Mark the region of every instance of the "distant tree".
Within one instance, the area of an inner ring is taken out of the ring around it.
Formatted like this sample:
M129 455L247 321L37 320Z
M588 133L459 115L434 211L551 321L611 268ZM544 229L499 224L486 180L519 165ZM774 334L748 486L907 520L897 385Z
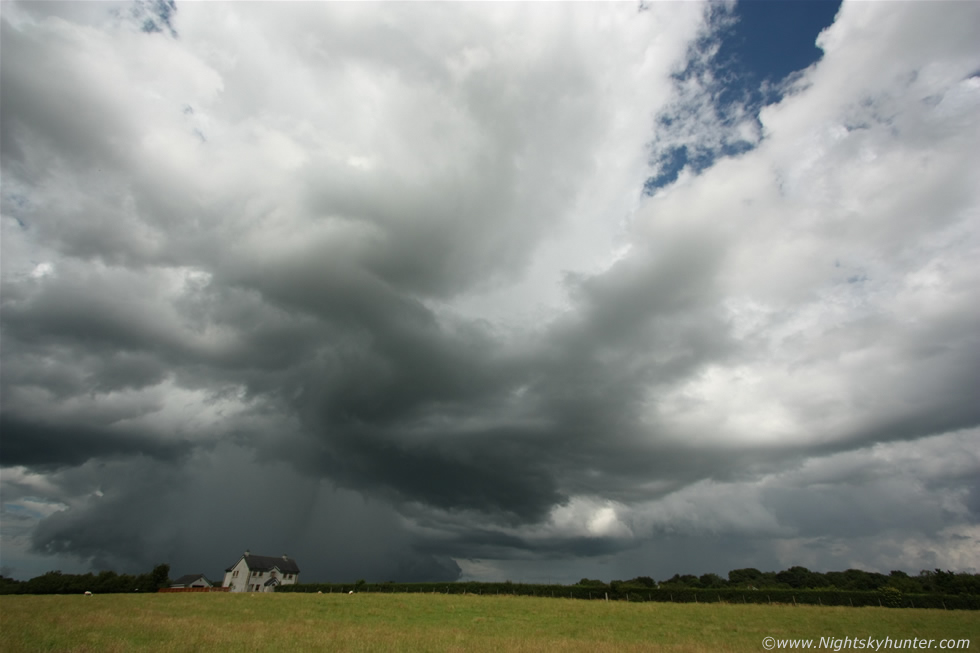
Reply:
M136 576L108 571L102 571L96 575L92 573L80 574L64 574L60 571L51 571L19 584L16 593L29 594L74 594L89 591L96 593L110 593L131 592L135 590L152 592L169 585L169 564L160 564L150 572Z
M763 574L760 570L753 568L743 568L729 571L728 576L729 584L733 586L742 587L759 587L763 586Z
M807 579L806 588L810 589L819 588L826 588L832 585L825 574L817 572L811 572Z
M923 571L919 577L923 585L928 591L947 594L980 594L980 575L963 573L958 573L936 569L931 572Z
M14 579L3 576L0 576L0 594L13 594L20 593L24 584L23 581L19 581Z
M41 594L47 594L64 593L65 580L60 570L56 570L47 572L40 576L31 579L25 583L24 593Z
M153 588L146 588L151 591L166 588L170 583L169 574L170 568L170 564L160 564L154 567L150 575L150 581Z
M794 589L803 589L809 586L809 582L811 574L810 570L801 566L795 566L776 574L776 581Z
M691 575L684 575L674 574L676 575L660 584L678 587L700 588L700 583L698 577Z
M98 593L111 593L123 591L127 591L131 582L128 576L121 576L112 571L102 571L89 582L90 587L86 591L92 591Z
M713 573L705 573L699 579L700 587L707 589L710 588L720 588L726 586L726 581L718 575Z
M606 585L602 580L590 579L586 578L582 578L577 584L581 586L598 587L605 587Z
M639 576L627 582L630 584L652 588L656 586L654 579L648 576Z
M903 571L897 570L892 570L889 575L886 587L891 587L903 593L922 593L922 587L918 580L911 577Z
M975 574L959 573L957 576L957 586L960 591L959 593L967 594L980 595L980 574Z
M936 592L938 589L936 585L933 571L927 570L921 570L916 579L925 592Z
M885 586L888 582L889 578L880 573L872 573L856 569L849 569L843 572L829 572L825 574L829 585L838 589L857 591L873 591Z

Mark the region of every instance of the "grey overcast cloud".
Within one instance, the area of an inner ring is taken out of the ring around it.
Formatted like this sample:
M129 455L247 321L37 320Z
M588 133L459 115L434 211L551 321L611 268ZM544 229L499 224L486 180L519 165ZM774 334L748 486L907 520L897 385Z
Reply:
M798 45L814 52L811 63L777 75L741 73L727 43L762 44L734 3L181 3L2 2L0 125L2 136L1 398L2 574L23 580L52 569L146 571L156 563L216 577L244 551L295 557L306 580L512 580L560 582L805 566L815 570L980 570L980 2L845 2Z

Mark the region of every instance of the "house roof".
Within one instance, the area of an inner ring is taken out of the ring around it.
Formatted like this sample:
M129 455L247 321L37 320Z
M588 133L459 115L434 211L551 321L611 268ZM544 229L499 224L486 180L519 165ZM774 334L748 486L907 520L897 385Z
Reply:
M248 569L252 571L269 571L275 568L284 573L297 574L301 572L295 560L286 556L276 557L255 555L255 554L246 553L233 565L225 571L231 571L244 557Z
M208 585L214 585L202 574L189 574L180 577L172 582L170 586L189 585L202 578Z

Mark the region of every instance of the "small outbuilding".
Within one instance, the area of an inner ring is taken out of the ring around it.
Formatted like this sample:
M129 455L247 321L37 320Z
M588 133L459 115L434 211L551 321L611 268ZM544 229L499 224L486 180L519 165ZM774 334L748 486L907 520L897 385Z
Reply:
M198 588L211 588L216 585L210 581L202 574L190 574L188 575L184 575L170 583L170 588L175 589Z

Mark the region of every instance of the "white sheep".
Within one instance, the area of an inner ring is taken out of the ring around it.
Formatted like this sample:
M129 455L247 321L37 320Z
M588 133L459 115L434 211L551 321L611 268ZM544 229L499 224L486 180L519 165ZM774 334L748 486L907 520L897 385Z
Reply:
M84 594L86 596L92 596L92 592L90 591L85 591Z

